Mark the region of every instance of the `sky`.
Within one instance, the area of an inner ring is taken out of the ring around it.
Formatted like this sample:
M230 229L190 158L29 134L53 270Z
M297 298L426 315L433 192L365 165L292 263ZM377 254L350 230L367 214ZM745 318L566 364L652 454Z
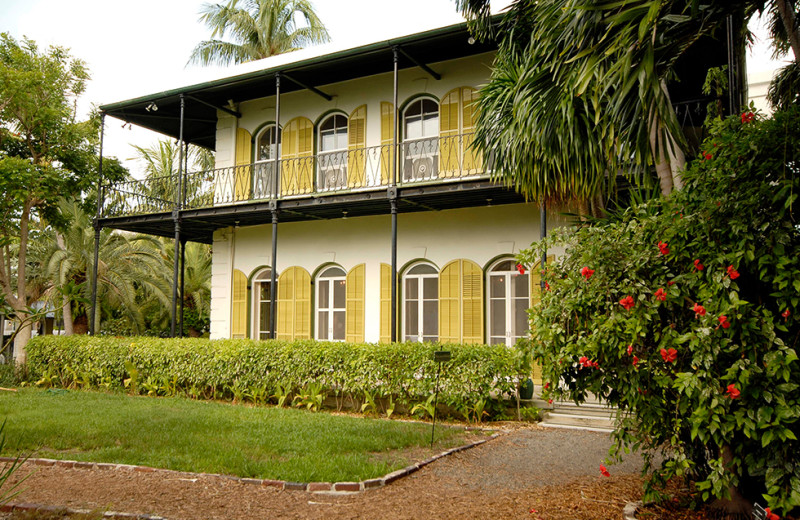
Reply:
M198 19L204 0L137 0L133 3L104 0L0 0L0 32L7 32L16 38L28 37L41 46L58 45L69 49L72 55L86 62L92 78L79 102L79 112L88 113L92 106L112 103L233 74L232 68L204 67L186 64L194 45L210 36L210 32ZM332 40L326 48L339 50L464 21L451 0L312 0L317 13L327 28ZM104 154L119 157L134 174L142 168L134 159L135 153L130 143L150 147L161 135L135 127L122 129L122 121L107 117ZM776 67L763 39L752 49L755 57L748 60L748 72L767 74ZM509 2L502 0L492 0L493 11L499 10Z

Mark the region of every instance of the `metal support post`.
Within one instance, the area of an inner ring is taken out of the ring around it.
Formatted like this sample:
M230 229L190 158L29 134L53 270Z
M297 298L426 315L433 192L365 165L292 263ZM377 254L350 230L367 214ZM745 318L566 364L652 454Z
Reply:
M185 292L185 254L186 240L181 238L180 245L180 267L180 303L179 337L184 337L184 314Z
M101 227L98 220L101 216L102 212L103 198L102 188L103 170L104 120L105 122L105 113L101 113L100 138L99 149L98 172L97 197L97 210L96 217L93 224L95 229L95 238L94 261L92 269L92 296L89 320L89 332L91 336L96 334L95 326L98 285L97 281L98 277L99 245Z
M280 73L276 73L275 79L276 83L276 97L275 120L274 144L275 148L275 162L273 180L273 198L277 200L279 193L279 173L280 165L279 161L280 157L279 134L280 130ZM275 264L273 260L273 272L275 268Z
M392 343L397 342L397 201L395 197L390 200L391 210L391 297L390 322L391 326L390 337Z
M182 208L182 197L183 191L182 180L184 151L183 147L184 143L183 135L184 125L185 99L184 94L180 94L180 111L179 134L179 168L177 177L178 183L176 195L175 206L172 214L174 223L174 251L172 295L171 308L171 337L176 337L178 302L178 291L179 273L181 253L181 240L180 211Z
M397 342L397 215L398 211L397 198L397 175L399 163L398 136L399 124L398 111L399 85L399 76L398 72L399 52L398 46L393 46L393 96L394 120L392 164L392 172L389 189L391 220L391 272L390 339L392 343Z
M270 299L269 336L272 340L276 338L276 299L277 291L276 278L277 266L276 262L277 248L278 218L278 214L277 210L272 210L272 245L270 279Z

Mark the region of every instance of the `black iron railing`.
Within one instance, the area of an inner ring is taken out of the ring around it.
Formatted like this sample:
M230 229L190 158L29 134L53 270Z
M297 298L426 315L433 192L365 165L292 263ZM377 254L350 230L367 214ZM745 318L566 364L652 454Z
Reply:
M356 191L386 189L390 184L393 167L393 144L372 147L282 158L277 163L273 160L184 174L183 189L179 192L177 176L160 177L109 184L103 187L104 198L102 217L126 216L171 211L179 206L185 209L198 209L246 202L322 195ZM398 163L397 185L406 185L455 181L486 176L489 171L480 154L471 149L472 133L403 142L398 147Z

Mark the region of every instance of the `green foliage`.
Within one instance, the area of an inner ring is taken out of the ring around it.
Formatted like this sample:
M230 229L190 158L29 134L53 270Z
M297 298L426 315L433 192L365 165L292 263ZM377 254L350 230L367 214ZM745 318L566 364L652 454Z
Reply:
M541 420L541 416L540 409L535 407L523 407L519 409L520 420L527 422L538 422Z
M4 506L7 504L23 490L19 488L27 477L27 475L9 487L6 484L11 476L16 472L28 457L17 456L15 460L5 463L0 469L0 507ZM0 454L5 454L6 434L6 423L5 419L0 427Z
M546 267L545 278L550 288L531 314L535 357L543 362L544 378L551 385L544 398L560 395L582 403L590 392L620 409L615 437L618 450L633 446L662 451L664 458L651 483L661 483L674 476L692 478L704 499L725 496L731 486L763 496L772 508L786 512L800 505L800 364L796 350L800 329L800 231L796 220L800 210L800 108L763 120L748 114L717 121L703 147L702 158L692 163L684 174L685 188L669 197L633 207L617 218L576 230L563 230L522 255L524 263L539 258L541 247L565 246L566 254Z
M47 377L48 385L77 385L82 387L117 386L134 394L145 393L164 395L165 382L169 382L171 392L198 397L226 397L241 401L268 398L280 406L299 403L307 408L320 409L326 395L336 396L340 402L350 399L353 403L367 395L365 412L377 412L380 406L387 415L393 414L397 401L408 405L425 400L433 394L437 367L432 354L440 346L420 343L374 344L327 343L312 341L273 341L91 337L81 336L38 336L30 342L28 360L29 380L34 381ZM515 381L522 376L514 349L503 346L471 345L447 345L453 357L451 362L443 364L439 382L440 401L456 409L512 395L516 387Z

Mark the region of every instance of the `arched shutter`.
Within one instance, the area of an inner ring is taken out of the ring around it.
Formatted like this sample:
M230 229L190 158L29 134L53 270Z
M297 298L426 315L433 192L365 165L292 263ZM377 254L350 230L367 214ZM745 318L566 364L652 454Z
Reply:
M469 148L472 142L476 116L476 106L477 94L476 90L470 87L461 87L450 91L442 99L440 106L440 177L460 177L477 174L482 171L482 161L479 154Z
M310 319L311 315L311 283L309 273L301 267L295 266L287 269L281 274L278 280L277 305L277 332L276 337L283 340L310 339L311 335Z
M366 151L366 105L362 105L354 110L350 115L348 122L348 186L352 188L358 188L367 186L366 163L365 157Z
M462 113L460 134L461 132L461 149L463 156L461 176L477 175L483 172L483 163L481 153L476 151L471 148L474 138L475 125L477 121L477 102L478 96L476 90L469 87L465 87L461 89L461 105Z
M243 272L234 268L232 275L232 289L231 312L231 337L237 339L246 337L247 311L247 278Z
M282 131L281 169L280 173L281 179L281 195L289 195L310 193L313 189L313 124L308 118L300 117L291 120L285 125Z
M483 272L477 264L469 260L459 259L446 264L442 269L439 276L439 306L440 312L439 319L440 341L454 343L483 343Z
M234 177L233 175L234 187L235 201L242 201L249 200L251 191L251 162L252 136L248 131L242 128L238 128L236 134L235 162Z
M365 331L365 264L360 264L352 269L347 275L346 280L346 341L356 343L364 341Z
M380 157L381 169L381 185L387 185L392 167L393 155L392 153L394 141L394 107L392 103L386 102L381 102L380 106L381 112L381 153Z
M380 265L380 343L389 343L391 340L391 266L382 262Z

